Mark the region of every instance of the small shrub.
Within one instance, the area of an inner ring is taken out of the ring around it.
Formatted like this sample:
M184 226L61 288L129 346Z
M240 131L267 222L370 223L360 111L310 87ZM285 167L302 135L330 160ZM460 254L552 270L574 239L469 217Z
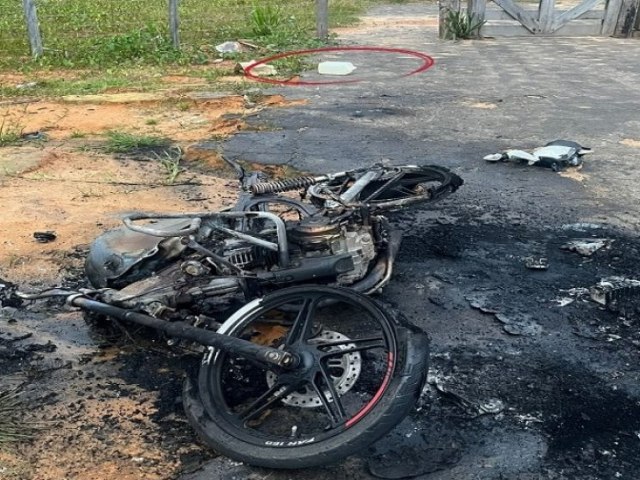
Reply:
M155 26L149 25L143 28L124 34L115 35L96 39L86 56L90 63L98 65L128 62L140 62L161 64L180 60L182 53L174 47L168 34Z
M468 13L459 11L449 11L446 18L445 25L445 39L457 40L458 39L468 39L477 37L480 29L486 22L473 15L468 15Z
M183 155L181 148L174 148L169 151L165 151L162 155L155 155L164 169L166 174L166 184L174 184L177 178L184 169L179 165Z

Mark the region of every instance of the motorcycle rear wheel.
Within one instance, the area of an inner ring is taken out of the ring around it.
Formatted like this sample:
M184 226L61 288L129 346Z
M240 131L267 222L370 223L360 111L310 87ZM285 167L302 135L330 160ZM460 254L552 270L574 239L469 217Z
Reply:
M463 180L457 175L446 168L434 165L416 166L381 167L383 171L382 175L368 184L352 202L367 205L374 213L392 210L416 204L435 201L455 191L463 184ZM315 185L309 188L312 202L317 205L322 205L327 201L340 196L351 183L347 182L341 176L333 180ZM328 190L333 195L323 195L322 190Z
M284 289L248 304L237 312L221 327L222 333L287 350L301 358L300 367L290 370L262 366L230 353L211 351L204 358L197 380L186 380L183 398L187 417L202 439L215 450L234 459L256 466L291 469L325 465L357 452L384 435L405 417L413 407L426 379L428 348L428 339L424 333L399 326L397 319L374 301L351 290L320 286L303 286Z

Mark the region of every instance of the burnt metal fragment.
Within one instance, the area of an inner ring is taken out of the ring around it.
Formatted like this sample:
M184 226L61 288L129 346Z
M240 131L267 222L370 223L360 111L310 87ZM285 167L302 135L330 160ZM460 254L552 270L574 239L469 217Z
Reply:
M36 241L40 243L47 243L52 242L56 240L57 236L54 231L43 231L41 232L35 232L34 231L33 236Z

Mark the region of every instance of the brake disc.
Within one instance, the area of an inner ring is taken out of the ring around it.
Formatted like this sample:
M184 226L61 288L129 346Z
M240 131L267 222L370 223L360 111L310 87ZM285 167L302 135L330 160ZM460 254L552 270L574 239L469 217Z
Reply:
M332 357L327 363L329 371L330 377L333 381L337 393L341 396L347 392L354 386L358 379L360 374L362 364L360 352L351 352L340 356ZM317 393L308 385L302 389L292 393L281 401L287 405L305 408L313 408L323 405ZM309 344L321 345L325 343L348 341L349 337L334 331L323 329L317 336L309 340ZM356 345L347 343L335 346L326 351L331 352L353 348ZM269 387L273 386L277 378L276 374L270 371L266 375L266 380ZM332 401L332 394L326 389L324 393L328 400Z

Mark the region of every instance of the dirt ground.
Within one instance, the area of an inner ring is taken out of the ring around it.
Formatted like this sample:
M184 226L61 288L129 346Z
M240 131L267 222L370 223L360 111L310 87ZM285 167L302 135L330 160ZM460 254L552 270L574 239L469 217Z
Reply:
M115 94L65 98L59 101L38 101L0 105L0 116L7 125L19 125L23 136L45 136L19 145L1 148L0 166L5 168L0 195L5 214L0 218L0 230L4 232L0 254L0 265L4 279L19 283L39 280L45 284L59 279L57 272L74 246L88 242L103 230L118 223L117 214L137 209L152 208L169 212L218 208L234 200L234 190L225 188L230 179L216 176L224 166L214 151L198 150L193 141L222 138L243 129L244 119L266 107L290 104L280 95L250 99L246 96L198 95L169 98L161 94L119 93ZM169 183L162 160L171 153L163 151L138 151L131 155L116 155L105 153L105 133L111 131L125 132L138 136L152 136L170 139L182 152L180 163L181 173ZM34 240L35 231L54 231L57 237L54 243L44 245Z
M245 127L244 119L266 108L289 104L282 96L201 94L170 96L163 92L155 94L124 93L0 104L0 118L19 129L24 139L17 145L0 147L0 187L1 216L0 281L6 289L10 282L25 290L64 284L82 284L82 260L92 239L105 229L119 225L121 213L136 210L171 212L214 210L234 202L237 184L214 150L200 150L192 143L197 140L220 139ZM0 315L0 389L21 387L26 408L20 421L36 429L32 440L0 447L0 479L167 479L212 454L198 445L181 412L179 399L181 379L180 358L152 343L143 345L120 339L114 342L86 328L82 315L56 304L19 305L6 301ZM116 154L105 152L106 132L113 131L170 138L172 148L142 149ZM179 157L180 174L170 180L163 159L168 156ZM40 244L33 233L52 232L55 240ZM157 392L158 382L165 386L166 399Z

